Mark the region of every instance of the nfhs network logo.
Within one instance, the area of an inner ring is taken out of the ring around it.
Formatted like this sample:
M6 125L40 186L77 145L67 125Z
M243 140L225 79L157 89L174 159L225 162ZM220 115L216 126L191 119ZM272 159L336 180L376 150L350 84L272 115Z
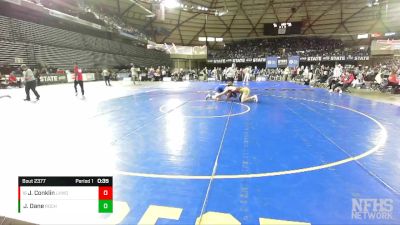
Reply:
M393 200L391 199L385 199L353 198L352 201L352 219L363 220L392 220L393 218Z

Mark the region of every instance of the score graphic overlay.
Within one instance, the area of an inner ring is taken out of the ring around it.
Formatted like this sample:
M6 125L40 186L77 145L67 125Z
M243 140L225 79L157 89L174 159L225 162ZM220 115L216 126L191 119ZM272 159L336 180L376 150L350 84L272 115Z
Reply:
M103 213L113 213L113 177L18 177L18 213L41 212L51 213L60 212L65 212L69 213L73 212L80 213L94 212Z

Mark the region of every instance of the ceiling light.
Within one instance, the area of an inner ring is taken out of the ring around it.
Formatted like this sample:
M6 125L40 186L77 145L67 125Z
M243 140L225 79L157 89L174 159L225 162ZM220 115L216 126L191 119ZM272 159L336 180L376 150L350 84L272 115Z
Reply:
M369 36L369 34L359 34L358 36L357 34L357 39L367 39Z
M215 40L215 38L213 37L207 37L207 41L212 42L216 41Z
M229 12L228 9L223 10L225 11L219 12L218 11L218 16L223 16L227 14Z
M162 6L163 4L166 8L171 9L177 8L181 5L180 4L177 0L165 0L162 2Z
M385 33L384 36L393 36L397 34L394 32L387 32L389 33Z

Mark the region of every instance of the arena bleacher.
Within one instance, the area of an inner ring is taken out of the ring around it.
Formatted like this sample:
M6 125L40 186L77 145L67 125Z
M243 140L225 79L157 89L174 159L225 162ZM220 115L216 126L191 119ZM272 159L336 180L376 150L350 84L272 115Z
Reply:
M209 59L219 59L223 58L227 59L250 58L261 58L267 55L287 56L288 55L298 55L302 57L315 56L337 55L337 56L349 54L360 56L364 56L368 55L368 49L364 50L348 48L344 48L344 44L340 39L317 38L313 37L305 38L275 38L259 40L246 40L228 44L222 49L209 51Z
M110 67L122 65L127 65L131 63L147 66L169 65L170 61L169 56L160 51L146 49L140 46L135 46L115 41L92 36L43 25L16 19L3 16L0 16L0 39L1 43L0 50L2 53L0 57L0 64L8 64L18 66L14 59L19 57L25 63L31 66L41 63L58 68L71 68L74 61L79 61L83 68L96 68L100 66L106 66Z

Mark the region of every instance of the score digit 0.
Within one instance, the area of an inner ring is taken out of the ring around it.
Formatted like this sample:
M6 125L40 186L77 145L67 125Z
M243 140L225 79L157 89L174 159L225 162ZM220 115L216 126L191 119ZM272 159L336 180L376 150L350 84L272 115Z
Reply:
M99 186L99 200L112 200L113 198L113 193L112 186Z

